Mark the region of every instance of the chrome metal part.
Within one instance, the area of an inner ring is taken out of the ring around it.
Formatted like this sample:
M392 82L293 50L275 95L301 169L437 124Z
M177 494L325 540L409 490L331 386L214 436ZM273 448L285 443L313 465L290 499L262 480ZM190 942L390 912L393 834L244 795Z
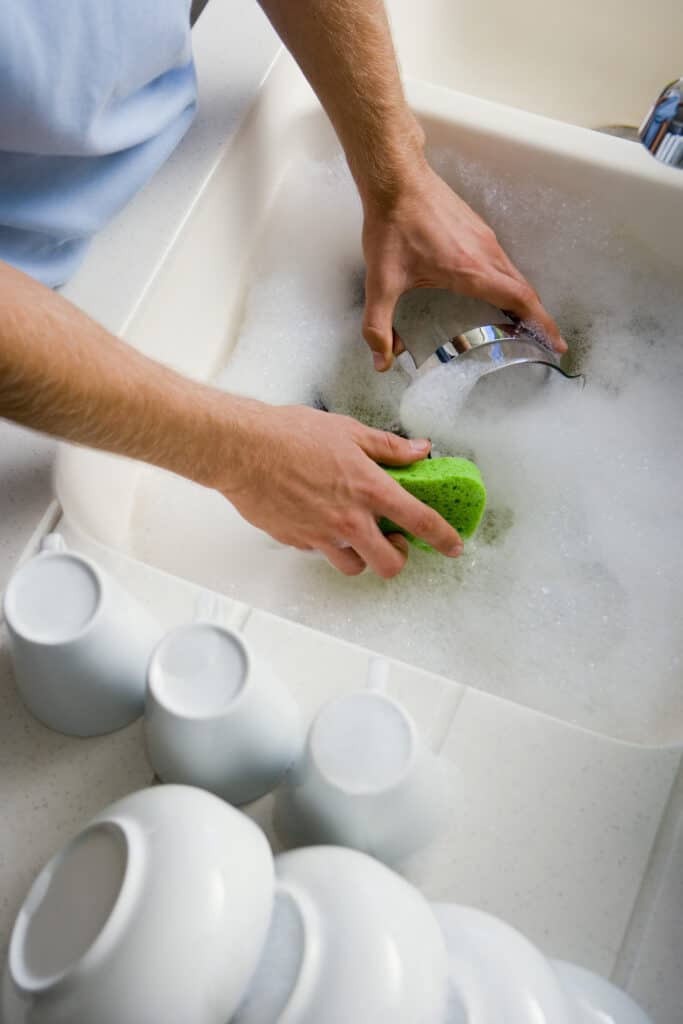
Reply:
M527 363L544 365L555 370L568 379L574 379L582 376L569 374L560 366L560 357L534 334L520 324L504 323L474 328L454 337L437 348L433 354L416 365L420 375L443 363L448 363L456 359L463 362L477 362L481 367L481 376L506 367Z
M642 143L657 160L669 166L683 169L683 77L668 84L663 90L645 119L639 131L639 136Z

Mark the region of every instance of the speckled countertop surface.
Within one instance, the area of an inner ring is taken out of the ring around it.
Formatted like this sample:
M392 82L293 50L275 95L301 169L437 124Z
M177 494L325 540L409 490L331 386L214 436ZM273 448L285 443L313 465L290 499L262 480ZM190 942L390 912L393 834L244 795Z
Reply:
M255 0L231 0L231 4L210 4L192 30L200 93L200 112L185 140L157 176L94 242L86 262L65 291L67 297L119 334L146 290L150 278L242 118L280 45ZM4 960L11 924L28 886L44 861L103 805L151 781L152 773L145 760L139 722L113 736L77 741L47 730L27 713L15 692L4 624L0 627L0 962ZM51 478L54 442L0 420L0 593L18 559L35 533L49 529L57 511L52 504Z

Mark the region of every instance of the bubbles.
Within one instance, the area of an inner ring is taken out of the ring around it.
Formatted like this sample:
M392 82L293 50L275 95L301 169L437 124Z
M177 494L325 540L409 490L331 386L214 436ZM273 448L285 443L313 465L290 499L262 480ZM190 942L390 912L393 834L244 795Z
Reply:
M237 342L225 369L214 382L221 387L277 404L326 404L322 396L327 388L331 402L338 389L347 397L354 389L347 377L360 378L371 366L371 358L361 339L363 263L359 247L361 220L360 203L342 160L325 163L304 160L286 183L288 203L275 209L254 267Z
M488 368L483 364L465 361L443 364L427 372L404 390L400 405L400 422L411 437L429 437L437 448L452 446L452 432L474 387Z
M683 499L683 475L680 471L683 309L677 283L604 223L591 201L571 198L543 185L494 178L488 170L441 151L432 155L439 170L494 227L503 245L539 291L572 346L573 365L587 376L585 389L541 368L522 367L477 379L463 363L433 372L408 389L410 378L401 368L377 375L361 336L362 302L361 208L343 164L301 161L286 182L255 267L239 337L218 383L272 402L306 402L355 416L372 425L433 437L438 452L475 458L489 491L489 509L481 529L457 562L413 550L404 574L389 583L370 576L348 580L325 564L293 553L273 552L272 586L258 585L258 604L305 623L599 731L657 743L683 735L683 691L681 669L683 551L679 523ZM472 326L472 304L447 293L421 291L405 297L399 315L401 335L435 348L441 334ZM249 601L251 582L246 578L239 595Z

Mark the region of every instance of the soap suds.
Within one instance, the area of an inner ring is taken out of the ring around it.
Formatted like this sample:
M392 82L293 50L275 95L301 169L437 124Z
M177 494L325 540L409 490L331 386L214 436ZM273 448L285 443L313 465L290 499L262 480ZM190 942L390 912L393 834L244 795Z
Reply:
M446 152L432 154L436 166L491 223L501 241L540 292L572 346L571 361L587 376L585 389L543 368L521 368L487 376L477 383L453 369L424 378L408 392L411 377L402 367L376 375L360 332L362 312L361 210L343 163L300 161L289 173L255 263L239 337L216 383L225 388L279 403L302 402L353 415L371 425L431 435L440 454L465 456L478 462L489 494L489 510L480 530L457 562L412 550L405 573L389 583L369 575L350 581L321 561L272 547L261 535L239 524L219 497L177 481L155 482L137 510L137 519L164 525L138 537L138 555L229 593L240 562L252 568L239 573L239 597L299 621L596 730L638 740L680 739L683 729L681 666L683 546L680 541L683 477L680 469L683 307L678 286L609 231L590 202L568 198L538 183L515 185ZM403 299L398 319L402 337L427 347L477 321L473 306L445 293L414 292ZM203 535L169 561L169 531L185 537L190 513L204 524Z

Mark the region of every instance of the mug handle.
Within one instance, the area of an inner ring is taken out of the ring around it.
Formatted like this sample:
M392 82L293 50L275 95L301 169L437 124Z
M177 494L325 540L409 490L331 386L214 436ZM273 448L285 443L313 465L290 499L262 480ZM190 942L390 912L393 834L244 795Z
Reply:
M365 683L365 689L379 693L386 693L390 671L390 662L386 657L379 655L373 655L370 659L368 665Z
M220 595L208 590L200 590L195 602L193 622L203 622L218 625L225 625L236 633L240 633L245 624L250 612L250 607L243 602L232 599L226 616L226 609L224 601Z
M40 547L40 552L63 552L67 550L66 544L62 535L57 532L51 532L44 537L41 542Z

